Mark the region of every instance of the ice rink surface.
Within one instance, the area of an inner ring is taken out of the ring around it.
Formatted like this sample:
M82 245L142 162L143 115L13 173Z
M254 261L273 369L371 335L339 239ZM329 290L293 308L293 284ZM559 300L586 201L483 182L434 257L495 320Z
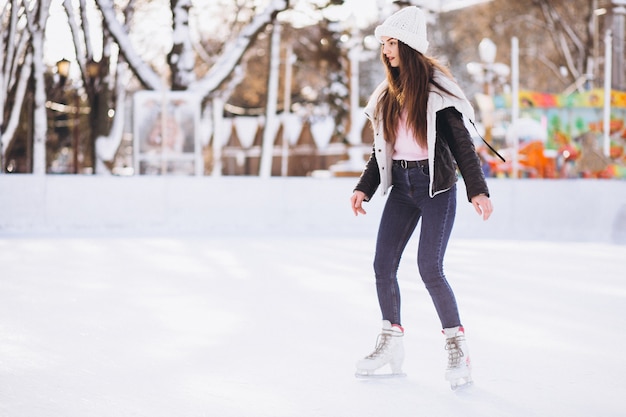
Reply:
M416 271L416 240L410 242L399 271L403 300L403 324L406 329L404 379L366 381L354 378L354 363L373 349L380 326L372 269L374 236L350 237L246 235L232 236L125 236L121 235L20 235L0 237L0 417L86 417L141 416L150 417L244 417L519 416L623 416L626 363L626 246L601 243L452 239L447 254L446 274L456 293L473 360L475 386L453 393L443 378L446 357L436 313Z

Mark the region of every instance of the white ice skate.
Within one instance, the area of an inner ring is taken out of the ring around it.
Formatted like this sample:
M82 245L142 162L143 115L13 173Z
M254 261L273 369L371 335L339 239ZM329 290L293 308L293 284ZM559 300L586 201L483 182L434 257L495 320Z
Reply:
M405 376L401 369L404 358L403 335L403 330L397 326L393 326L388 320L383 320L383 328L377 339L375 350L370 354L357 362L356 366L357 370L355 376L365 378L384 378ZM381 368L389 364L390 372L384 373L376 372Z
M446 338L446 344L445 348L448 353L448 363L445 374L445 378L450 384L452 390L467 387L473 383L471 375L471 362L469 352L466 341L463 327L458 326L453 328L444 329L443 332Z

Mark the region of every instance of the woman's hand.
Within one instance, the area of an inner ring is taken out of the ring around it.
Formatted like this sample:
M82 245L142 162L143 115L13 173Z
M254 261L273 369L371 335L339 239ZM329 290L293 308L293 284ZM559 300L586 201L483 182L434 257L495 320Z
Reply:
M351 200L352 211L353 211L355 216L358 216L359 213L365 215L366 211L362 208L362 204L366 197L365 193L361 192L363 191L354 191L353 195L352 195L350 200Z
M483 194L479 194L479 195L472 197L471 202L475 209L477 213L483 217L483 220L487 220L490 216L493 211L493 207L489 198L489 197Z

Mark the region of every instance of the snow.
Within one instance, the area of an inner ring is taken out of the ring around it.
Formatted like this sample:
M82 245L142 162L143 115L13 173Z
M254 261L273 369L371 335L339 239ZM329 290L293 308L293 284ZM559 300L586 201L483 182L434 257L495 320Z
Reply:
M444 341L432 303L416 272L416 236L409 244L399 271L402 286L407 378L370 381L354 378L354 363L373 349L380 322L371 265L377 220L383 201L378 197L370 203L367 217L352 218L346 196L340 202L345 211L320 211L320 207L338 203L330 182L313 181L316 187L332 189L327 196L315 192L316 205L304 199L298 208L313 226L290 232L284 228L228 231L222 230L73 230L0 233L0 417L199 416L311 417L450 416L623 416L626 361L620 349L626 342L626 284L623 277L626 246L602 241L467 238L465 234L453 235L447 254L446 272L457 296L473 360L475 386L453 393L442 376L445 363ZM258 203L248 211L250 218L263 219L272 205ZM238 209L220 219L227 223L244 213ZM343 221L354 226L328 230ZM236 183L219 180L237 191Z

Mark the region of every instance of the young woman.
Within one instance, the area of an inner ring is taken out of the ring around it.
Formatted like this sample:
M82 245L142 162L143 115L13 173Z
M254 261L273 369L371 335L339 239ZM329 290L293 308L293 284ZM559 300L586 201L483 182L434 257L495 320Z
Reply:
M445 376L453 388L471 383L470 358L454 294L444 274L443 265L444 256L455 218L457 166L465 182L468 199L485 221L493 213L488 188L471 138L463 122L463 117L474 120L473 109L447 69L426 54L428 48L425 17L419 8L412 6L400 10L375 29L375 35L382 45L381 57L386 69L386 79L375 90L365 110L374 130L374 148L351 198L351 206L355 215L366 214L361 203L369 200L380 186L383 196L390 190L380 223L376 245L374 268L379 305L382 313L383 325L374 352L357 362L357 376L376 375L375 370L390 364L392 374L400 374L404 355L400 309L400 295L397 274L401 256L420 219L421 225L417 258L419 273L432 299L445 335L448 360Z

